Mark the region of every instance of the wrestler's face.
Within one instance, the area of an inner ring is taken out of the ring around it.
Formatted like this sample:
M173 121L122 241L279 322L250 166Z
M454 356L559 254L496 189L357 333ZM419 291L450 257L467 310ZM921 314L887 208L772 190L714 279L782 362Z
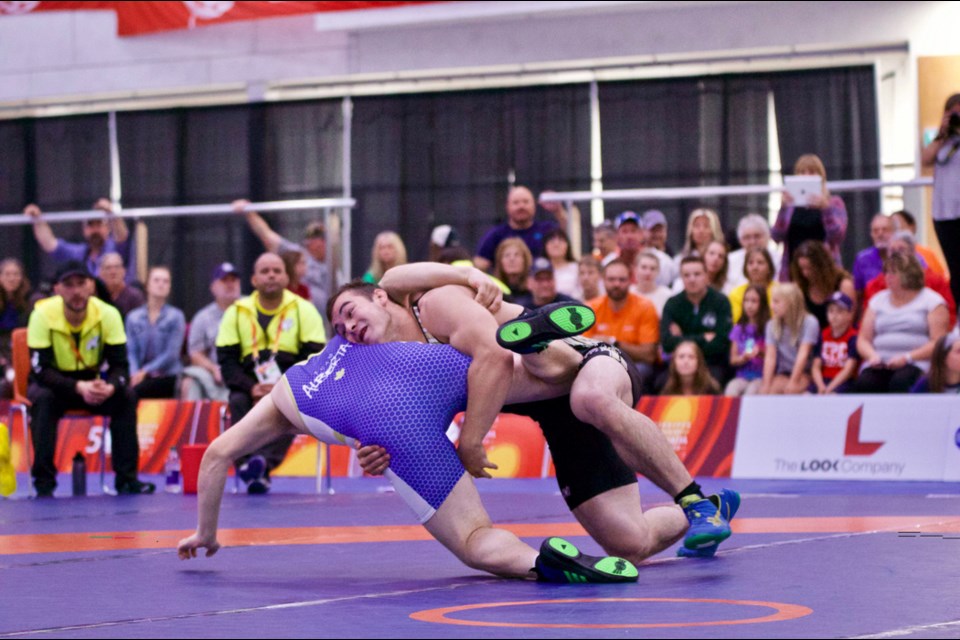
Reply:
M334 305L332 320L335 332L349 342L357 344L379 344L390 340L389 334L391 319L386 307L387 299L386 293L381 289L376 289L372 300L359 292L347 291L340 295Z

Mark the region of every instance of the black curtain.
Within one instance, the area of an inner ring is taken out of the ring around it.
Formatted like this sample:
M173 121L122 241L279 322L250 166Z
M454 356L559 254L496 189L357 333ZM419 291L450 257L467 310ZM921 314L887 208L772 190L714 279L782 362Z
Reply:
M768 90L762 82L739 76L710 77L604 83L599 84L603 184L606 190L617 189L766 183L768 171L766 115ZM668 221L669 244L676 251L682 247L688 212L698 207L707 206L717 210L726 229L746 213L765 209L764 197L731 197L720 198L610 202L606 204L607 217L611 218L625 210L642 211L655 208L663 211Z
M812 153L821 157L829 180L879 179L880 173L879 148L874 72L873 66L802 71L770 75L770 83L774 96L780 151L784 174L792 173L795 160L803 154ZM846 205L849 218L848 230L843 249L844 264L851 266L857 251L871 245L869 222L873 215L880 210L879 192L847 192L840 194Z
M46 211L80 210L89 208L99 197L109 197L110 169L107 116L103 114L78 116L0 122L0 199L5 213L21 212L26 204L33 202ZM43 279L51 277L56 266L37 245L30 226L2 228L0 244L2 255L20 256L26 265L28 274L35 286ZM80 223L53 224L53 231L58 237L68 241L83 241Z
M452 224L459 232L462 245L473 253L484 231L505 219L504 203L510 185L527 185L536 194L545 189L566 190L589 188L589 93L586 85L359 98L354 101L352 160L353 192L359 203L354 213L353 275L361 275L369 263L373 241L379 231L394 230L404 239L410 260L426 259L430 230L438 224ZM583 211L583 228L589 230L589 211Z
M222 203L245 197L255 201L340 195L340 143L342 128L339 100L317 102L118 113L118 132L124 204L128 207ZM241 273L245 291L251 289L247 275L263 247L251 233L243 216L152 218L146 222L149 233L149 263L170 265L175 280L170 303L183 309L188 316L209 302L209 273L222 261L233 261ZM305 222L316 217L318 212L264 214L273 229L298 242Z

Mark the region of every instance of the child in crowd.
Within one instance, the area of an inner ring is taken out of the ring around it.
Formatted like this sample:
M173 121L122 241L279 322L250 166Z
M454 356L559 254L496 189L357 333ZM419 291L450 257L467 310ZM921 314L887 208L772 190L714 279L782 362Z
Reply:
M676 395L685 396L708 395L717 395L720 391L720 385L711 375L699 346L694 341L683 341L676 348L670 362L667 382L660 395Z
M941 337L935 344L928 373L918 381L911 391L913 393L941 393L960 394L960 332L956 331Z
M735 372L735 376L726 386L725 395L730 396L752 395L760 392L762 384L764 362L765 328L770 318L770 311L765 287L756 285L748 285L742 297L742 308L739 312L739 318L729 336L731 344L730 363Z
M844 393L852 390L852 382L859 364L858 354L856 346L857 332L853 325L854 304L850 297L837 290L828 301L827 314L829 326L823 330L815 350L811 373L813 382L810 392L821 394Z
M771 319L767 324L765 334L766 349L761 394L797 394L805 392L810 384L809 364L811 352L819 337L820 329L817 319L806 311L803 294L798 286L792 283L780 283L773 287L771 298Z

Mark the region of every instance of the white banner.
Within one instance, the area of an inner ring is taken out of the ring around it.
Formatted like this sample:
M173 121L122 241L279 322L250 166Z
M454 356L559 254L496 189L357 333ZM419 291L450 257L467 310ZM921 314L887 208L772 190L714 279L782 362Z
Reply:
M956 396L926 395L842 395L826 397L796 396L761 397L753 396L744 397L741 406L732 476L745 478L901 480L945 480L949 466L954 479L960 479L960 451L956 443L960 404ZM948 436L952 445L948 448L943 445Z
M953 396L954 400L947 428L945 431L945 439L944 446L947 452L943 479L947 481L960 481L960 397Z

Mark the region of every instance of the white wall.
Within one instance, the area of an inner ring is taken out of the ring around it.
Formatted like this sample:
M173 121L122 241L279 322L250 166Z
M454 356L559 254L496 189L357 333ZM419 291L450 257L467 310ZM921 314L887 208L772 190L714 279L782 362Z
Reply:
M960 22L960 2L767 2L697 3L647 2L596 8L562 9L572 3L543 3L555 11L419 25L357 29L349 31L318 31L311 16L245 22L118 39L113 12L84 11L0 16L0 103L124 91L161 90L240 83L261 87L271 81L390 71L403 71L656 54L669 54L790 46L854 47L879 43L908 43L912 55L940 55L960 53L956 27Z

